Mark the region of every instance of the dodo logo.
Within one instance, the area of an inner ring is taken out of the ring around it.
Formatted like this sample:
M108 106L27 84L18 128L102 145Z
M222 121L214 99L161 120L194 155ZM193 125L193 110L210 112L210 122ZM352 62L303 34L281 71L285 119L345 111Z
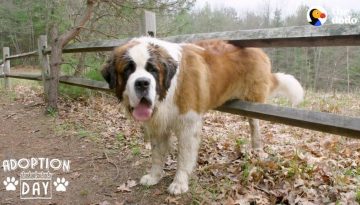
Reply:
M319 26L323 25L326 21L328 16L326 10L320 7L313 7L309 9L307 13L307 19L310 24L314 26Z

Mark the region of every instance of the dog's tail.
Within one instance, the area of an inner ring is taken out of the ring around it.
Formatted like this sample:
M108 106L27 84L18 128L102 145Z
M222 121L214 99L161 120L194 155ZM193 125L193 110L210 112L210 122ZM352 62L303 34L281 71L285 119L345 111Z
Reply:
M288 74L280 73L273 73L271 95L271 97L280 96L284 96L288 98L293 106L295 106L302 102L303 100L304 95L304 91L301 85L297 79L296 80L294 76Z

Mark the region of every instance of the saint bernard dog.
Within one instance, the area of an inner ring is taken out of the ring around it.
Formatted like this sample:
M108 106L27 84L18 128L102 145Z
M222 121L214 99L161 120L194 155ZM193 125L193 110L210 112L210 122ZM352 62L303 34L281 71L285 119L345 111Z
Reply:
M260 48L245 48L237 47L225 41L219 40L206 40L194 43L176 44L149 37L139 37L131 40L127 43L116 48L102 71L103 76L122 103L128 115L137 121L143 122L147 134L150 138L152 147L152 166L150 172L141 178L140 183L144 185L156 185L163 176L163 167L169 147L169 139L172 132L178 137L178 165L175 177L167 190L172 194L180 194L188 191L188 184L189 178L196 164L200 140L200 133L202 126L202 117L207 111L218 107L230 99L239 99L253 102L264 103L269 96L280 94L287 96L294 106L303 100L303 90L300 84L293 76L281 73L271 73L271 64L269 58ZM261 142L258 119L249 119L253 148L261 148Z

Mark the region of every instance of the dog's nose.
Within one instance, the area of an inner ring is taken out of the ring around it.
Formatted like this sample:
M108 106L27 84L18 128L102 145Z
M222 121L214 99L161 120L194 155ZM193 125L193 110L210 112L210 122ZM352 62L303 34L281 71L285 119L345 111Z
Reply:
M150 79L146 78L138 78L135 82L135 89L139 91L144 91L148 89L150 85Z

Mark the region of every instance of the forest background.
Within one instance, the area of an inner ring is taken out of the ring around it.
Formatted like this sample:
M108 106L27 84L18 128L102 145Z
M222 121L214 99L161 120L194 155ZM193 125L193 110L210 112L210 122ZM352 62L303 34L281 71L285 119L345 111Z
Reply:
M179 1L167 0L159 0L155 1L143 0L132 1L128 0L108 0L102 1L95 7L93 15L80 34L73 42L97 41L103 39L119 39L139 36L144 8L156 12L157 18L157 37L161 37L184 34L239 30L294 26L309 25L306 19L306 13L309 8L304 5L298 6L294 14L284 14L284 8L279 8L266 1L258 6L257 11L248 11L240 13L233 7L214 7L206 3L199 7L194 0L183 0ZM360 48L355 46L348 47L314 47L292 48L265 48L272 61L274 71L289 73L295 75L306 89L329 92L338 91L352 92L360 88ZM0 47L10 47L12 54L28 52L37 49L37 39L39 35L45 34L49 35L49 27L56 22L59 26L61 32L73 27L79 21L86 5L83 0L63 1L37 0L0 0ZM63 74L81 76L97 80L102 80L99 74L99 70L106 59L106 52L100 53L81 53L64 55L61 69ZM38 65L36 57L12 61L12 66L21 65ZM360 12L351 11L347 15L360 20ZM329 19L326 24L333 24Z

